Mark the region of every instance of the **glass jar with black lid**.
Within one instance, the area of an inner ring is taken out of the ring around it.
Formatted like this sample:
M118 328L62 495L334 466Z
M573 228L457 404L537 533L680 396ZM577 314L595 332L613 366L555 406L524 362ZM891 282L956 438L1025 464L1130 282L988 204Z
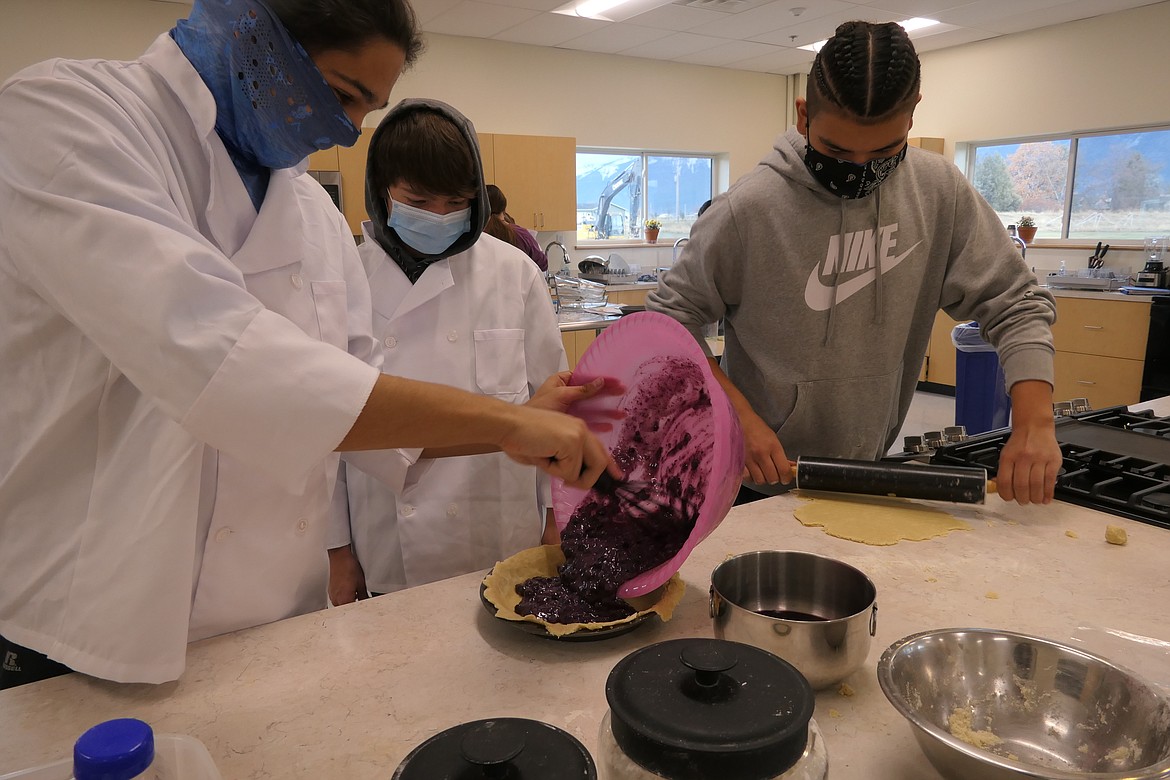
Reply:
M434 780L438 778L469 780L496 778L515 780L598 780L596 765L585 746L568 732L541 721L521 718L494 718L459 724L435 735L419 745L404 758L392 776L392 780Z

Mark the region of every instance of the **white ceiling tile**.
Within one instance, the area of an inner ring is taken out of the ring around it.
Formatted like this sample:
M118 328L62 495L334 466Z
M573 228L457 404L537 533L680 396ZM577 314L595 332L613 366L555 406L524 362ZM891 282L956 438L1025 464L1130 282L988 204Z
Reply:
M670 31L652 29L627 23L623 24L609 23L603 28L561 43L557 47L605 53L614 53L670 35Z
M696 52L711 48L725 42L724 39L681 32L620 51L624 55L657 59L673 59L677 56Z
M1019 28L1006 20L1022 12L1051 7L1058 4L1058 0L987 0L983 2L971 3L939 12L932 17L940 21L962 27L972 27L1000 32L1016 32Z
M914 39L915 47L918 52L925 52L998 37L1001 33L973 28L963 27L965 28L953 28L934 34Z
M845 9L840 9L830 14L806 21L802 21L768 32L751 36L748 40L790 47L799 47L826 39L835 33L838 26L847 21L857 20L873 22L882 22L890 20L887 12L858 6Z
M675 3L671 3L651 10L634 17L639 25L644 26L679 31L686 31L722 19L725 15L715 11L689 7Z
M530 10L465 0L452 9L432 19L423 25L423 29L428 32L460 36L479 37L490 37L533 17L540 12Z
M888 19L899 20L916 17L937 18L937 14L947 10L959 8L965 5L973 5L974 3L961 0L873 0L868 5L873 8L879 8L890 13Z
M544 13L524 21L493 36L497 40L543 46L556 46L564 42L605 26L609 23L603 21L579 17L572 17L561 14Z
M419 22L425 27L426 23L444 13L459 5L463 0L413 0L411 4L414 9Z
M818 11L806 10L798 16L791 11L792 7L802 7L791 0L778 0L767 5L730 15L722 19L692 30L692 32L738 40L747 40L755 36L808 20L821 17L828 13L839 12L852 6L848 4L829 0L817 4Z
M565 4L566 0L491 0L494 4L519 8L524 8L537 11L550 12L560 7Z
M815 55L811 52L792 49L778 49L772 53L760 56L752 57L732 63L727 66L735 69L782 74L807 73Z
M712 66L725 66L731 63L751 58L764 56L775 52L777 47L769 45L745 41L723 41L718 45L714 47L682 56L672 58L676 61L692 64Z

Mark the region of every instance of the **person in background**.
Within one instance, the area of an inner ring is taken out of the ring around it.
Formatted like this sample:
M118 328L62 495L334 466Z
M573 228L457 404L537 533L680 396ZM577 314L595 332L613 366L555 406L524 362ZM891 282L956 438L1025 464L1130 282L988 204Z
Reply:
M476 443L586 486L613 464L603 446L577 418L558 413L571 389L553 387L542 409L381 373L371 329L369 287L349 230L327 194L297 166L314 150L355 143L365 113L385 106L398 76L421 50L415 15L404 0L196 0L190 14L131 62L53 60L32 66L0 86L0 473L0 687L73 670L116 681L160 683L181 675L187 642L327 606L326 527L340 451L404 448L380 454L388 482L400 484L422 448ZM472 332L451 328L452 337L473 339Z
M997 347L1012 398L1012 434L999 459L998 488L1004 499L1023 503L1050 503L1062 459L1055 437L1052 409L1054 301L1022 260L995 213L949 160L907 145L914 109L920 98L920 64L912 43L900 25L846 22L816 55L808 80L807 98L796 99L797 126L777 138L772 153L714 202L693 227L680 258L648 298L647 309L667 313L689 328L706 350L701 328L723 317L726 341L721 363L710 361L738 412L745 436L746 472L741 502L781 492L791 480L790 460L800 455L879 460L893 444L909 408L936 312L941 308L958 321L979 320L984 337Z
M493 206L485 182L473 123L455 109L439 101L411 99L400 102L383 119L371 137L367 163L366 201L371 220L364 223L360 254L371 285L374 335L381 342L385 369L397 375L451 385L511 403L523 403L550 377L568 368L556 317L542 274L519 249L486 233ZM420 460L407 471L404 490L396 491L353 464L347 465L348 518L336 515L329 543L331 601L338 604L483 569L556 533L546 526L551 504L548 480L539 472L496 453L462 455L425 449ZM442 236L427 230L427 225L444 225Z
M540 247L535 237L526 229L517 225L507 212L507 200L500 188L493 184L487 184L487 195L490 206L490 212L484 232L500 240L514 245L526 253L542 272L547 272L548 262L546 254Z

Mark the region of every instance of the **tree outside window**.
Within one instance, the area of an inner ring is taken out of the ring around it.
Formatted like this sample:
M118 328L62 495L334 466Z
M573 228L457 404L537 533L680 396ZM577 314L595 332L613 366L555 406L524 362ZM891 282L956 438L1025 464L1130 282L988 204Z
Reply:
M1150 236L1170 234L1170 128L1073 135L1069 137L999 144L975 145L971 177L973 184L998 214L1005 225L1015 222L1022 213L1036 218L1039 239L1140 240Z

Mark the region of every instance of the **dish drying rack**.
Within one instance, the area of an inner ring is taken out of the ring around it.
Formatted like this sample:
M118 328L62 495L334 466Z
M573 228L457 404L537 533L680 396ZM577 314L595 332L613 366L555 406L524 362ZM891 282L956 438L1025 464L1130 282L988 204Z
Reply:
M1130 284L1130 278L1128 273L1106 268L1097 269L1081 269L1072 273L1051 272L1047 276L1047 286L1051 288L1062 289L1091 290L1102 291L1116 291Z
M605 285L599 282L577 277L554 275L547 275L546 280L552 294L554 305L557 311L577 309L592 309L604 307L608 302Z

